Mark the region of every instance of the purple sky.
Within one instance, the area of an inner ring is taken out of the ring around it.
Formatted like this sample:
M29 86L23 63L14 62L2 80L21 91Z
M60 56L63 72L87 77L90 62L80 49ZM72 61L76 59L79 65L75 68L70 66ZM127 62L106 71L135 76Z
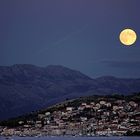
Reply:
M140 42L139 38L140 32L140 20L139 16L140 10L140 0L21 0L0 0L0 65L27 64L34 64L40 66L46 66L51 64L58 65L63 65L73 69L79 70L84 73L92 77L97 77L105 75L111 75L119 77L131 77L140 78ZM137 32L138 38L137 42L131 48L124 47L119 40L119 34L121 30L128 27L133 29Z

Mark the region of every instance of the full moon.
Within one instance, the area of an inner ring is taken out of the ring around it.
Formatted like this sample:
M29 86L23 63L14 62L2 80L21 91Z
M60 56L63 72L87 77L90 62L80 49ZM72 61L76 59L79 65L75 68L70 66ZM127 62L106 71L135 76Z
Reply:
M135 42L137 38L136 32L134 30L130 29L123 29L125 30L121 31L120 35L119 39L120 37L120 42L125 45L128 46L129 46L135 43Z

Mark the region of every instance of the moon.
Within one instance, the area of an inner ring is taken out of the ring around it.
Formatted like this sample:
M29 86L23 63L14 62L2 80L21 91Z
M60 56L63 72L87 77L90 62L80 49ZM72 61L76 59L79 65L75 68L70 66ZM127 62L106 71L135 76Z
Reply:
M119 37L120 38L120 42L125 45L128 46L129 46L135 43L137 38L137 35L135 31L131 29L127 28L127 29L122 30Z

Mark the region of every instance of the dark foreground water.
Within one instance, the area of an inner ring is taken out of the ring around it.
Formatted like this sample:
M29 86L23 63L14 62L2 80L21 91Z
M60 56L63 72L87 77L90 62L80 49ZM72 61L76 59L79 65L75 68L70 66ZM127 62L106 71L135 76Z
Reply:
M4 137L0 137L0 140L140 140L140 137L10 137L8 138Z

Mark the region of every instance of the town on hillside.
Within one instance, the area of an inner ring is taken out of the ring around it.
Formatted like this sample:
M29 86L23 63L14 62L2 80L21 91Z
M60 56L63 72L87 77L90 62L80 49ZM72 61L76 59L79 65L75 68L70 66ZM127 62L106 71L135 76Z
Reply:
M46 110L38 112L34 115L25 119L18 119L13 123L15 126L9 126L7 121L7 126L2 122L0 128L0 136L10 136L14 135L21 136L46 136L50 135L57 136L67 135L72 136L109 136L140 135L140 102L129 99L130 100L120 99L115 99L112 97L107 98L105 97L99 97L95 100L90 99L90 101L81 101L75 100L60 104Z

